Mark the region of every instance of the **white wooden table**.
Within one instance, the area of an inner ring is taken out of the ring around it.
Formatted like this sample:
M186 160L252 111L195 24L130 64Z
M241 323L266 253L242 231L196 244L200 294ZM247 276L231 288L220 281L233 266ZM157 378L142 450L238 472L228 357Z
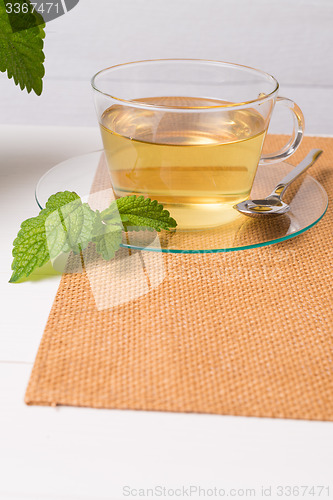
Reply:
M32 127L0 126L1 176L1 253L0 408L0 499L66 500L134 498L138 488L152 488L159 486L171 489L167 498L174 496L201 498L194 490L186 490L191 485L212 490L225 489L225 496L263 498L261 487L272 486L271 498L279 498L277 486L331 486L330 495L323 489L320 498L333 498L333 423L165 413L71 408L27 407L22 400L46 320L60 280L58 276L45 277L42 281L9 284L12 242L23 219L36 215L38 211L34 198L34 188L39 177L53 165L69 157L98 149L101 145L97 128ZM314 494L302 498L319 498L319 488ZM176 490L184 486L185 492Z

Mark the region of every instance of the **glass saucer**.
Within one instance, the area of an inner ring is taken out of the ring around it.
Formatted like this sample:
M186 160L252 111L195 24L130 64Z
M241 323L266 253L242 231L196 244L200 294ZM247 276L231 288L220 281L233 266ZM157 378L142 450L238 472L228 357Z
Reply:
M253 219L235 212L231 221L218 227L196 230L183 230L179 229L157 233L148 231L131 231L124 234L122 247L174 253L207 253L243 250L277 243L297 236L313 227L323 216L327 210L328 202L327 194L322 185L309 175L304 175L290 187L284 199L290 205L291 209L287 214L277 217L264 219ZM92 195L94 208L105 209L113 197L112 188L105 161L103 151L97 151L81 156L72 158L57 165L47 172L40 180L37 185L35 194L37 202L40 208L44 208L47 200L51 194L64 190L74 191L85 201L91 202ZM257 172L250 198L258 199L267 196L278 182L294 167L286 162L278 164L259 166ZM96 174L98 166L98 188L96 193ZM93 183L95 187L94 194L90 195ZM100 198L96 208L96 196ZM101 207L100 200L104 200Z

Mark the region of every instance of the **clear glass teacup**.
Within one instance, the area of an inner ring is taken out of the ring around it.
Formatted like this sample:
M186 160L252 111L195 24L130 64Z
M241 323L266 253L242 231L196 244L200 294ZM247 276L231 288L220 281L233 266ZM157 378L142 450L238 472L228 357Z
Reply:
M166 59L133 62L117 65L98 72L92 79L96 109L113 187L116 197L132 194L141 195L160 201L176 220L179 228L206 228L218 226L231 220L237 215L232 207L237 203L248 198L253 184L258 164L270 163L283 161L293 153L301 142L304 121L302 113L298 106L289 99L278 96L279 84L274 77L262 71L240 65L216 61L179 59ZM292 111L294 125L291 139L281 150L269 155L262 155L262 147L276 101Z

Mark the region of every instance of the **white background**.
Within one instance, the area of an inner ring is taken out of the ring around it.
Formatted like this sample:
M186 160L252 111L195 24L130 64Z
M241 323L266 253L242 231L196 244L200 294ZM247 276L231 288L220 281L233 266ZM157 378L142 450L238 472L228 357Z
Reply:
M332 41L333 0L327 0L94 0L81 0L78 6L65 16L48 24L45 44L46 60L45 90L41 98L23 93L4 75L0 75L0 178L1 199L0 278L1 329L0 334L0 500L111 500L122 497L122 485L147 488L160 484L172 488L192 484L210 487L255 488L259 499L262 485L330 485L333 499L333 427L331 423L181 414L63 408L26 407L22 401L44 326L59 282L59 276L46 276L40 281L11 285L7 284L11 260L11 245L21 221L38 213L33 194L35 184L42 173L61 160L96 149L100 146L89 82L91 75L103 67L122 62L145 58L184 57L218 59L250 65L272 73L281 83L281 94L292 98L303 108L308 134L333 134L333 88ZM284 131L287 124L282 118L275 121L274 130ZM274 487L271 498L278 498Z

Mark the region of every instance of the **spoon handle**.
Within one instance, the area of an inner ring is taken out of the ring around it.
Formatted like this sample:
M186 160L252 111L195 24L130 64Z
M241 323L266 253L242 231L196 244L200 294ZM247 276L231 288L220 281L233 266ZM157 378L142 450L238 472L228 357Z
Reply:
M308 154L303 160L282 179L272 192L270 196L275 196L282 197L286 190L294 180L295 180L302 174L311 166L312 166L317 159L323 151L319 149L312 149Z

